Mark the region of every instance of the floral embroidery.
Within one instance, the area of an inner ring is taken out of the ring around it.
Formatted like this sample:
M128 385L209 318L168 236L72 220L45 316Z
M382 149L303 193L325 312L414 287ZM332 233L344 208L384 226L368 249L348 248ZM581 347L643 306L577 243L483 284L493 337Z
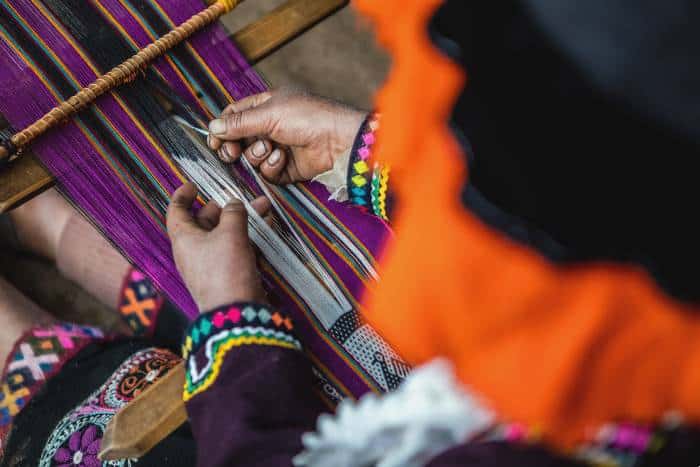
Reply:
M153 331L157 320L157 316L165 302L163 294L157 289L149 278L136 269L133 269L127 274L121 291L118 309L123 319L127 323L137 336L150 335Z
M186 379L183 397L185 401L207 390L215 382L226 355L233 348L245 345L264 345L301 350L301 345L291 333L293 326L291 319L277 312L270 312L267 308L252 304L238 304L217 309L202 315L191 325L183 346L183 356L187 361Z
M80 466L91 467L96 467L101 465L98 456L100 445L100 430L94 425L89 425L83 430L77 431L70 437L65 445L57 450L54 456L54 461L58 463L58 467Z
M34 328L27 332L16 344L8 359L4 374L0 382L0 440L5 440L14 419L47 380L56 373L85 346L105 339L103 333L97 328L66 323L60 323L51 326Z
M117 409L121 408L176 366L182 360L167 350L155 349L148 352L141 352L131 357L127 365L123 365L107 380L98 398L93 401L94 404L104 408Z
M55 465L71 466L80 465L87 467L103 465L97 458L102 438L107 426L117 412L140 393L177 365L182 360L168 350L152 348L138 352L125 361L102 386L77 407L70 412L59 422L48 439L39 462L40 467ZM111 466L130 466L137 461L131 458L118 461L111 461L104 464Z

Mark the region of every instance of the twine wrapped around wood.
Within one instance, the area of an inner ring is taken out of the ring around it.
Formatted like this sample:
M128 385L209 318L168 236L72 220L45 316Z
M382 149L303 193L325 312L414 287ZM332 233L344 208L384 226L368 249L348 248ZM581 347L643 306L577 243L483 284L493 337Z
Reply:
M231 11L239 4L241 0L217 0L216 2L144 48L131 57L102 76L70 98L52 109L31 125L4 141L0 142L0 168L9 161L12 156L20 154L22 149L53 127L57 126L89 105L99 97L120 85L133 79L136 74L165 53L182 42L196 32L218 20L222 15Z

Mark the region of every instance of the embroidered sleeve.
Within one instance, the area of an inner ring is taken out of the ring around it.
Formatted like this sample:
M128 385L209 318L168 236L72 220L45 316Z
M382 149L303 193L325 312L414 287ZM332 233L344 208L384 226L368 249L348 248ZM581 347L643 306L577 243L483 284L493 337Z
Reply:
M369 115L360 129L355 141L348 166L348 176L347 184L349 191L349 197L352 203L388 221L388 195L389 167L380 164L372 160L372 149L376 139L376 133L379 127L379 115L374 113Z
M287 315L266 306L250 303L238 303L219 308L201 316L191 325L185 338L182 351L187 366L184 396L192 429L198 448L198 465L214 465L265 466L290 465L292 457L301 451L301 435L311 428L324 407L316 392L311 365L294 334L293 322Z
M277 311L272 311L265 306L243 303L222 307L201 315L190 327L182 347L183 357L187 362L187 377L184 395L185 402L214 384L219 375L222 364L228 353L244 346L266 346L297 350L301 350L301 345L293 334L293 327L291 319Z

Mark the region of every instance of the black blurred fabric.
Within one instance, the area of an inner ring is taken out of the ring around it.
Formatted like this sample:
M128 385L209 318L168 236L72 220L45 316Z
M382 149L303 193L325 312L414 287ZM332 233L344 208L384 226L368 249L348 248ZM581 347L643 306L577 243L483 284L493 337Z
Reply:
M700 298L694 272L700 258L695 244L700 232L694 217L700 162L700 121L694 121L700 109L700 53L700 24L697 5L681 0L662 2L615 0L584 2L554 2L535 0L504 0L497 2L470 2L450 0L439 10L429 29L437 45L465 67L469 81L454 110L453 126L471 148L470 187L464 191L464 202L487 222L506 231L512 237L532 245L553 260L563 262L605 259L639 264L649 270L662 287L680 299L695 300Z

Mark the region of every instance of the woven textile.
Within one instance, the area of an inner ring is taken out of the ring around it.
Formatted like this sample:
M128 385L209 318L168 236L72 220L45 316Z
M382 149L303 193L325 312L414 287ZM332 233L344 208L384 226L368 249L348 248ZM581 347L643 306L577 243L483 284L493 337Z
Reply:
M185 138L167 121L168 113L155 95L164 89L186 103L205 123L229 102L266 89L264 81L252 70L218 24L201 32L163 58L131 83L99 99L96 105L62 127L39 139L32 149L57 179L61 191L95 224L116 247L191 319L199 313L175 269L164 225L165 210L170 195L183 181L171 159L172 151L189 149L181 144ZM0 3L0 110L15 129L20 129L143 46L205 7L196 0L9 0ZM401 368L400 360L361 319L347 319L362 314L359 299L368 280L357 257L373 263L389 231L383 222L354 208L327 201L328 195L320 185L309 184L275 190L303 239L340 286L355 310L328 325L323 323L272 268L265 264L261 268L274 305L289 311L297 324L297 332L318 368L341 395L358 395L370 390L384 390L395 380L392 368ZM336 322L354 324L342 341L334 338L332 328ZM353 250L335 239L339 233L349 240Z

